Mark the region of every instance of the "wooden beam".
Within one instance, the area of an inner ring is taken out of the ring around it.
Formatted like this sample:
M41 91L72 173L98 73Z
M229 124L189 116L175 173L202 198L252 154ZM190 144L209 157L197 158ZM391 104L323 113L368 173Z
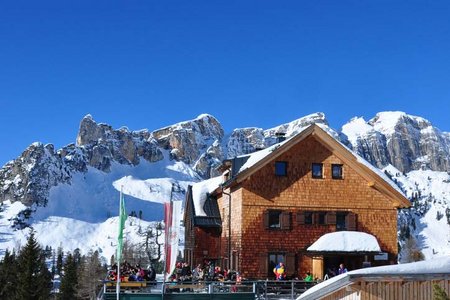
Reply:
M359 282L358 282L348 285L345 287L346 291L351 292L360 292L361 290L361 283Z

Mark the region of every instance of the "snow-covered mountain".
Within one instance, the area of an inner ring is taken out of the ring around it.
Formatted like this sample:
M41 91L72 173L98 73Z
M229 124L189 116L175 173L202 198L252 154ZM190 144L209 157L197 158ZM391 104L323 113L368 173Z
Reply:
M283 133L287 137L292 136L308 125L314 123L329 125L323 113L315 113L271 129L253 128L239 128L230 133L225 133L218 120L211 115L203 114L194 119L153 131L145 130L131 131L126 128L113 129L110 125L95 122L92 116L88 115L82 119L76 142L57 150L50 144L33 143L16 159L7 163L0 171L0 256L7 247L12 248L23 243L30 224L35 230L37 238L43 245L62 246L68 250L79 248L83 251L100 248L107 259L114 251L119 192L122 188L126 198L127 211L140 212L142 219L130 219L127 229L127 237L132 240L139 239L137 233L141 227L163 218L163 203L170 199L183 200L188 184L217 175L217 168L224 159L251 152L274 145ZM338 132L328 127L330 132L373 164L382 169L398 183L413 201L414 207L411 211L401 213L399 217L399 236L407 228L427 257L435 255L450 254L450 199L450 176L443 171L449 170L450 158L450 135L433 127L429 121L399 112L383 112L367 122L360 118L354 118ZM443 234L435 236L436 229Z
M381 112L367 122L362 118L354 118L342 127L342 131L347 137L353 149L374 165L381 168L389 164L391 164L403 172L407 172L424 168L436 171L446 171L450 170L450 144L449 133L442 132L431 124L429 121L417 116L412 116L402 112Z

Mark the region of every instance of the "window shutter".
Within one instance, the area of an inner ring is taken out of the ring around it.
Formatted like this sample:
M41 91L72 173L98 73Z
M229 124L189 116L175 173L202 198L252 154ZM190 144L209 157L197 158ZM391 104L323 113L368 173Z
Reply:
M295 253L287 253L286 256L286 275L291 276L294 274L297 268L296 269L295 257Z
M259 256L259 273L264 277L266 277L268 274L268 257L266 253L260 253Z
M352 231L356 230L356 214L352 213L348 213L345 218L346 224L346 229Z
M269 227L269 211L265 211L263 214L263 225L265 229L268 229Z
M305 224L305 216L304 212L300 211L302 212L297 212L297 217L296 215L297 220L297 224L301 225Z
M289 230L290 228L290 212L285 211L281 213L280 219L281 219L280 226L282 230Z
M336 212L328 212L326 215L325 219L325 223L327 224L334 225L336 224Z
M319 214L315 212L313 213L312 214L312 224L319 224Z

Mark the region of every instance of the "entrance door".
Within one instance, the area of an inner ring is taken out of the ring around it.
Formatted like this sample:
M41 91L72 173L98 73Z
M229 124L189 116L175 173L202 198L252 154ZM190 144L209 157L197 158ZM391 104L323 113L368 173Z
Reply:
M338 273L339 266L342 262L343 263L345 267L349 271L362 268L363 257L355 255L351 256L345 255L347 256L325 256L324 259L324 274L327 274L329 278L339 274Z

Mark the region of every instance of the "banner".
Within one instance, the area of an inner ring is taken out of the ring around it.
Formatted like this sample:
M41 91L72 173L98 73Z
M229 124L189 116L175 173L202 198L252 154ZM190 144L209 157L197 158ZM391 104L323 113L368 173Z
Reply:
M173 271L174 270L178 254L178 244L180 236L180 229L181 215L182 201L174 201L169 203L165 203L165 228L166 240L165 238L166 246L166 254L165 258L166 266L166 270L167 276L170 276Z

